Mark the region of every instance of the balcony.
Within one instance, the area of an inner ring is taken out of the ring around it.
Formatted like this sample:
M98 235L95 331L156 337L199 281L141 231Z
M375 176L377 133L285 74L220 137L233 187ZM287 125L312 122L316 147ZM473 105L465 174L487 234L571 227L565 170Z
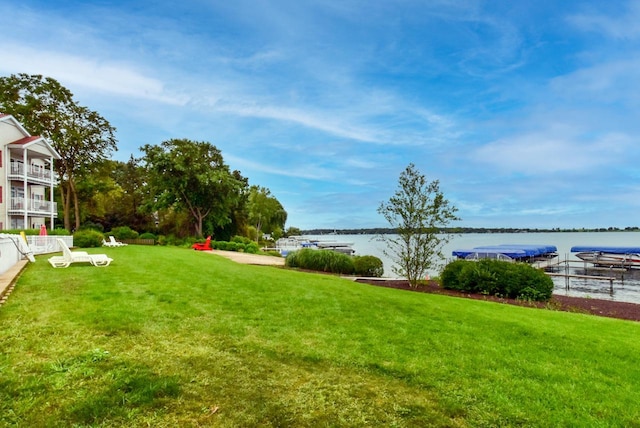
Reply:
M9 211L9 215L17 215L24 214L26 210L28 215L37 215L48 216L52 214L57 218L57 203L55 202L31 199L12 197L10 202Z
M26 167L26 172L27 180L31 182L35 182L48 185L52 183L51 182L52 172L42 167L36 166ZM23 163L19 162L11 162L9 174L9 180L23 180L25 173L25 167Z

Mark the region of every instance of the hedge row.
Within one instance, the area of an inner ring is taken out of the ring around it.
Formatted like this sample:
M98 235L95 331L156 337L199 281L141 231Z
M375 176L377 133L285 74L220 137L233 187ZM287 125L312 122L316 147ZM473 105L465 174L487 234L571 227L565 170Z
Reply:
M225 241L212 241L210 246L214 249L228 251L232 251L249 253L254 254L258 253L260 249L257 243L248 239L249 242Z
M442 287L446 289L450 289L474 293L479 293L503 297L539 301L545 301L551 298L554 285L552 279L541 270L524 263L513 263L495 260L484 259L477 261L457 260L450 263L445 267L441 275Z
M381 277L383 274L383 264L381 260L374 256L349 256L345 254L329 250L302 249L288 254L285 260L285 266L290 267L346 275L353 275L371 277Z
M120 241L139 238L144 239L156 239L156 236L150 233L147 233L140 235L135 231L126 226L113 228L110 232L104 234L97 230L91 229L80 229L73 234L74 241L74 246L82 248L101 247L106 236L113 235L115 239Z

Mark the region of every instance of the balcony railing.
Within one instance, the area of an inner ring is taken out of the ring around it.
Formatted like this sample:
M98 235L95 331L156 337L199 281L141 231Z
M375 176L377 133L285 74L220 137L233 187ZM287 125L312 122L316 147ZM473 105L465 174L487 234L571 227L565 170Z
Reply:
M26 168L28 173L26 174L28 179L34 180L46 183L50 183L52 175L51 171L42 167L36 166L30 166ZM24 164L19 162L11 162L10 175L14 177L23 178L25 170Z
M12 197L10 202L9 211L13 214L17 214L24 213L26 209L29 214L49 214L53 213L57 217L57 203L55 202Z

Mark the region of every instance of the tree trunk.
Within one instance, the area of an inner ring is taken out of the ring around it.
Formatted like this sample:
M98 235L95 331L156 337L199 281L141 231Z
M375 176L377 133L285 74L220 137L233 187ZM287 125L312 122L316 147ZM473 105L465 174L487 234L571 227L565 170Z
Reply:
M259 220L256 226L256 242L260 242L260 235L262 224L261 220Z
M74 203L75 223L75 229L79 231L81 218L80 217L80 206L79 204L77 192L75 187L75 183L71 180L69 180L69 184L70 190L72 194Z
M61 181L60 186L61 201L63 206L63 210L64 228L69 231L71 231L70 208L70 196L68 193L68 188L67 183Z
M202 215L201 214L199 210L197 210L196 214L195 212L196 222L195 226L196 228L196 236L201 237L203 237L202 228L203 230L203 220L204 216Z

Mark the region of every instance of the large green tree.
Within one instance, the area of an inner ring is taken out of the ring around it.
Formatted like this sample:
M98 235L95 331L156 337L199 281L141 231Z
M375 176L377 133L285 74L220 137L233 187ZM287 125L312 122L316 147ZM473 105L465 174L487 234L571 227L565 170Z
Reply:
M74 99L72 93L53 78L23 73L0 78L0 111L11 114L19 120L31 134L44 136L50 140L53 146L61 156L60 160L55 162L54 167L58 176L65 228L72 229L71 219L73 214L76 229L80 227L81 218L77 182L95 172L95 168L108 158L111 152L117 150L114 128L102 116L86 107L80 106Z
M152 199L152 206L157 209L171 207L178 211L186 209L191 215L197 236L203 236L203 224L205 220L214 227L224 226L232 221L232 213L240 198L246 182L241 180L238 172L232 173L224 162L221 152L210 143L193 141L186 139L171 139L159 145L146 145L140 148L144 155L142 160L146 167Z
M438 265L439 261L443 259L442 248L451 238L451 234L443 233L443 229L451 222L459 219L456 215L457 209L446 199L440 190L438 180L430 182L416 168L412 162L400 175L398 188L389 201L381 203L378 210L396 231L397 235L381 235L387 246L385 254L397 264L392 268L397 275L407 278L412 286L416 287L425 276L429 269Z
M153 213L143 210L146 192L148 188L146 184L146 172L132 155L128 162L124 162L113 160L105 161L97 172L81 182L79 186L79 193L81 197L86 194L93 195L83 206L83 218L93 223L100 223L106 231L118 226L128 226L137 231L151 231L155 229Z
M287 213L281 204L271 193L267 188L254 185L250 188L247 207L248 206L249 220L256 229L256 241L259 241L261 232L271 233L275 230L283 230L287 219Z

